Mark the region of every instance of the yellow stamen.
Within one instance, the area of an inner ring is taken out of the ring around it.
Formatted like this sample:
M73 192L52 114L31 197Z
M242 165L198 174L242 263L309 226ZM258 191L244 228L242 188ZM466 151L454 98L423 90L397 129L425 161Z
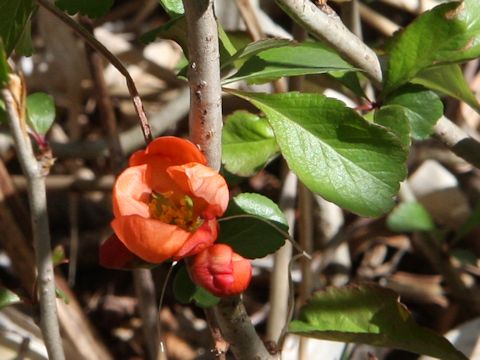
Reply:
M193 199L186 195L176 202L172 197L173 193L171 192L166 193L152 193L148 204L151 216L156 219L166 223L178 226L188 231L194 231L204 222L199 216L194 216L193 209Z

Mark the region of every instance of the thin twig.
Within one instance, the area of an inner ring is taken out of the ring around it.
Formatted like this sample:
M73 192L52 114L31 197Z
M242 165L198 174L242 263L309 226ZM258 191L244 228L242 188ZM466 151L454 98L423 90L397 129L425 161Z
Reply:
M365 44L357 37L345 27L341 20L331 8L325 5L320 9L312 2L308 0L276 0L279 6L291 17L307 30L314 36L326 42L336 49L343 57L354 65L362 69L376 87L381 88L382 80L382 72L379 60L374 51ZM441 117L434 128L435 135L442 143L450 148L454 153L478 167L479 163L477 158L480 153L480 143L472 138L450 120L445 117ZM466 147L469 151L464 151Z
M253 8L250 0L236 0L236 4L250 36L253 41L257 41L264 38L264 34L257 17Z
M133 80L127 69L125 67L110 51L84 28L71 18L69 17L46 0L36 0L36 2L58 18L75 31L80 36L84 39L86 43L100 53L125 77L127 86L132 99L133 104L139 118L142 131L146 142L150 142L152 139L152 132L146 116L140 96Z
M263 360L269 360L273 359L258 336L248 316L243 303L238 295L233 297L223 298L219 304L213 308L220 328L225 339L229 342L234 355L237 360L250 360L254 359Z
M294 291L289 286L289 265L292 254L292 244L286 243L274 254L274 262L270 282L270 292L269 297L270 311L267 322L266 339L272 342L278 350L282 350L278 346L278 342L281 336L282 330L287 322L286 314L288 313L289 293ZM293 237L295 222L295 204L297 189L297 176L292 172L288 172L284 179L282 191L280 197L279 206L282 210L286 218L289 225L289 233Z
M98 105L103 125L105 129L110 156L110 162L113 173L118 173L122 169L124 160L124 154L121 145L117 129L117 122L111 98L105 81L102 60L97 52L93 48L87 47L87 56L97 97ZM142 328L147 349L148 359L153 360L157 359L158 341L159 337L157 324L159 319L156 302L155 286L150 269L133 269L133 275L134 285L136 296L138 300L140 316L142 320ZM83 17L79 19L83 25L93 34L93 27L91 21ZM149 139L145 139L147 143Z
M358 67L366 72L370 79L379 86L382 80L382 73L379 61L374 51L365 44L346 27L338 16L328 5L324 5L321 9L312 2L308 0L276 0L277 4L291 17L314 36L326 42L336 49L341 55L353 65Z
M311 253L313 249L313 201L312 194L308 188L303 183L299 183L298 196L299 220L299 234L298 236L300 245L307 253ZM301 258L300 261L302 280L299 286L298 304L303 305L306 303L311 294L312 288L312 272L310 259ZM298 355L299 353L299 359L304 360L307 358L307 344L306 339L302 337L300 340Z
M4 88L1 92L7 115L7 119L14 139L19 161L23 171L28 180L28 190L34 241L36 263L38 274L37 281L40 303L40 324L50 360L64 360L65 358L61 340L57 315L55 285L51 251L51 241L47 209L45 180L41 164L36 159L28 136L22 127L20 111L25 110L17 107L21 99L16 99L10 89Z
M153 137L157 137L172 127L187 115L189 111L189 88L181 88L175 98L164 105L158 113L150 114L150 121L152 128ZM93 159L101 156L105 156L108 148L107 143L102 138L101 140L66 144L60 143L50 143L54 153L57 158L77 157L85 159ZM140 128L136 126L120 134L120 143L124 153L128 154L144 146L145 141Z
M142 328L147 349L148 359L154 360L157 359L158 343L159 336L158 327L159 318L158 314L156 301L155 288L151 272L149 269L135 269L133 272L134 283L136 296L138 300L138 306L142 322Z

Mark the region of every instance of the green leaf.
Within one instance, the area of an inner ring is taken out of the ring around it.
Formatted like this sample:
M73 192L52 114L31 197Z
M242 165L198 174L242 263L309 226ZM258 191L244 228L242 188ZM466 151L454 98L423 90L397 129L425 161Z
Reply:
M6 57L5 51L2 40L0 38L0 88L2 88L6 86L9 82L10 67L7 60L7 55ZM4 111L4 106L3 102L0 101L0 112Z
M384 87L386 93L390 92L414 78L420 71L434 65L463 62L480 56L480 2L476 0L465 0L461 2L451 2L437 6L433 9L422 14L394 39L390 51Z
M181 16L171 20L165 24L146 33L141 36L140 39L143 43L147 44L153 42L156 38L160 38L172 40L178 43L182 49L186 57L188 58L187 30L187 25L185 16ZM231 57L235 50L233 45L220 24L218 24L220 61L225 61ZM184 69L181 73L185 73Z
M108 12L114 3L114 0L57 0L55 3L59 8L65 11L71 15L78 13L94 18L102 16L108 13Z
M21 302L21 300L19 296L13 292L5 288L0 288L0 309L2 309L7 306L17 303Z
M4 45L7 58L16 46L23 33L32 13L34 8L34 4L32 0L0 0L0 37Z
M304 336L336 341L349 342L396 348L440 358L446 360L467 360L466 356L454 348L450 342L428 329L417 325L408 311L398 300L398 295L388 289L366 285L360 285L341 288L330 288L323 292L318 292L301 308L299 319L290 323L288 331Z
M365 93L360 83L359 74L354 72L349 72L339 71L337 72L331 72L328 74L334 78L360 98L368 98Z
M395 105L389 105L385 106L382 106L379 110L375 111L374 118L374 122L387 128L396 134L405 149L409 149L411 142L410 137L410 133L411 129L409 121L407 114L408 109L401 106Z
M278 153L279 149L276 143L273 131L265 118L243 111L238 111L227 117L222 136L222 160L227 170L234 174L247 177L254 174L259 170Z
M392 230L398 232L426 231L426 232L435 230L435 225L428 211L418 202L405 202L396 207L387 218L387 226Z
M178 270L173 281L173 292L176 300L177 300L183 304L187 304L191 302L195 293L196 289L196 285L192 282L188 274L186 267L182 264L180 265Z
M428 68L420 72L411 82L422 85L430 89L455 98L466 103L478 112L480 112L480 105L464 77L461 69L458 64L447 64Z
M246 60L259 53L266 50L280 47L284 47L290 44L294 45L296 42L290 40L284 39L264 39L249 43L245 46L233 54L232 57L223 63L222 64L222 68L224 68L235 63L242 65Z
M27 96L27 118L29 126L36 132L43 135L49 130L55 119L55 105L52 97L44 93L35 93Z
M30 18L27 22L21 35L17 42L15 49L17 54L25 56L31 56L33 53L33 47L31 35L31 20Z
M279 231L288 233L288 224L282 212L274 202L267 198L261 195L252 193L243 193L233 198L230 202L224 217L220 223L220 234L217 242L229 244L236 252L244 257L251 259L263 257L274 252L284 244L286 238ZM229 216L250 215L249 217L227 219Z
M184 13L184 9L182 0L159 0L160 4L171 18L176 18L182 16Z
M0 124L6 123L7 119L7 114L5 109L5 105L3 101L1 99L0 102Z
M52 262L54 266L57 266L66 263L68 263L68 259L67 259L63 245L58 245L53 249L52 256Z
M210 307L215 305L219 302L219 298L211 294L206 290L194 284L191 280L189 276L185 265L182 264L177 272L173 282L173 290L175 298L180 302L184 304L187 304L191 302L195 302L199 306L205 308Z
M285 76L293 76L311 74L318 74L333 71L350 71L355 70L351 65L346 62L335 52L321 43L307 42L302 43L291 43L285 46L268 48L255 53L253 50L247 53L250 57L236 73L222 82L226 84L241 80L246 80L251 83L264 83Z
M180 16L182 17L175 18L160 26L142 35L140 39L143 43L148 44L154 41L159 37L160 38L172 40L178 43L181 47L185 55L188 57L187 32L187 26L185 16Z
M378 216L389 210L394 205L393 198L399 189L399 184L406 176L405 162L407 153L396 136L383 127L370 123L340 101L317 94L288 93L271 95L233 91L228 91L249 101L264 112L274 131L278 145L289 166L309 189L327 199L349 210L365 216Z
M63 300L63 302L67 305L69 304L70 300L67 294L62 290L58 288L55 288L55 294L57 298Z
M193 297L193 301L194 301L196 305L202 308L208 308L214 306L219 303L220 299L220 298L215 296L206 290L199 286L197 286L196 291Z
M406 110L406 114L409 120L413 138L417 139L424 139L429 137L433 130L434 125L443 114L443 104L437 94L432 91L427 89L422 86L418 85L407 84L396 90L387 97L384 102L385 105L398 105L404 107Z

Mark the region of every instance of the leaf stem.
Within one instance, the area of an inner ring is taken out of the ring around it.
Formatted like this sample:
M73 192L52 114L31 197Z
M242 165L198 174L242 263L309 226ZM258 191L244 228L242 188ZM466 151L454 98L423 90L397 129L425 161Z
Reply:
M36 0L37 3L54 15L76 32L79 36L83 38L87 44L100 53L125 77L127 86L135 109L139 118L142 132L147 144L152 140L152 132L144 110L142 102L135 84L131 76L128 71L118 58L114 55L86 29L46 0Z
M38 274L37 281L40 303L40 326L50 360L64 360L65 358L60 335L57 312L53 265L51 251L51 240L47 210L45 175L41 165L35 157L30 140L25 130L25 125L22 121L22 114L25 110L21 108L22 101L14 96L13 87L23 87L18 77L18 84L13 85L12 79L8 87L1 90L1 96L4 101L7 115L7 119L14 140L19 162L27 179L29 200L35 252L35 257Z

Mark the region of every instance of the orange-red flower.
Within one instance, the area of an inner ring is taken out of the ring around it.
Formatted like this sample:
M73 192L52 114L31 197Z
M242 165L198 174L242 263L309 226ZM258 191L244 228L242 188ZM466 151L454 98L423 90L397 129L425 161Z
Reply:
M215 244L196 255L190 265L190 272L193 282L209 291L215 295L222 297L236 295L242 293L248 286L251 280L252 274L251 262L233 251L231 247L225 244Z
M119 241L132 253L148 263L159 263L169 259L179 259L196 254L213 244L218 235L218 224L216 218L223 214L228 204L228 189L224 178L211 168L207 167L205 158L195 145L188 141L174 137L160 137L151 142L146 149L135 153L130 157L129 167L120 174L113 188L113 211L115 217L111 225ZM120 261L108 260L108 256L103 256L102 264L108 265L109 262L118 266ZM112 239L108 245L112 247Z

